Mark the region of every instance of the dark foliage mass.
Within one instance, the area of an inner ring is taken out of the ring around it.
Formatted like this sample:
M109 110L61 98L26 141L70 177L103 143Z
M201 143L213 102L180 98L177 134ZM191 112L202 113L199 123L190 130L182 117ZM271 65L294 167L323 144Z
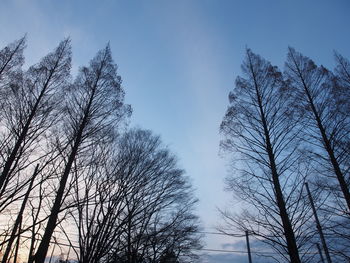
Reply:
M256 236L268 245L274 252L268 256L277 262L319 262L323 257L329 262L344 262L349 260L350 220L349 164L350 122L349 100L350 90L350 62L339 54L335 53L336 67L333 72L322 66L318 66L309 58L290 48L283 72L258 55L248 49L242 67L243 76L237 77L235 87L229 96L230 103L221 126L221 131L225 138L221 143L222 149L233 155L232 173L227 179L227 189L233 193L236 200L242 200L246 206L239 212L221 211L228 226ZM308 181L312 192L308 195L305 186ZM317 247L318 242L322 246L323 252L319 254Z
M198 219L192 211L196 203L189 180L178 166L176 158L151 131L139 129L127 129L126 122L131 113L131 106L124 104L124 90L108 45L96 54L88 66L82 67L74 80L70 74L71 62L71 45L69 39L63 40L54 51L46 56L38 63L23 71L25 37L8 45L0 51L0 215L1 220L0 257L2 263L15 262L29 262L42 263L49 258L61 262L69 260L87 263L118 262L132 263L151 262L193 262L197 257L195 250L201 247ZM62 255L57 259L59 249Z

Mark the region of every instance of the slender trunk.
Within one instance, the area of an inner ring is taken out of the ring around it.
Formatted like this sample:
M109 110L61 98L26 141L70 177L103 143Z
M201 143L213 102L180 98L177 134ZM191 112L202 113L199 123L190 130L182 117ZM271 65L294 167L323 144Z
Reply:
M245 231L246 239L247 251L248 255L248 259L249 263L252 263L251 251L250 250L249 236L248 231Z
M51 263L53 258L55 248L55 246L52 250L49 261L49 263Z
M45 259L49 246L50 240L55 229L63 197L66 184L74 161L78 152L79 147L81 143L83 133L87 124L90 111L95 92L96 84L89 99L87 107L84 113L83 119L78 130L74 144L70 154L64 171L61 178L59 186L53 206L51 210L50 216L43 236L34 258L34 263L44 263Z
M305 81L300 69L295 61L293 56L293 60L297 69L299 77L302 82L304 91L307 97L308 102L311 108L313 114L315 118L316 122L318 128L322 138L323 146L327 153L330 161L333 167L334 173L335 173L345 200L348 208L348 213L350 213L350 195L349 188L347 184L343 173L340 168L340 166L336 157L329 138L326 133L326 130L324 126L318 111L316 108L314 101L310 93L309 88Z
M5 163L2 173L0 177L0 189L2 189L6 187L6 183L5 182L7 179L9 175L12 166L16 159L17 154L20 148L20 147L26 138L28 132L33 119L37 111L37 109L46 89L44 88L41 93L36 102L27 121L18 138L10 154Z
M26 263L33 263L33 256L35 247L36 235L36 224L39 218L41 205L43 200L42 191L42 185L43 181L40 182L39 191L39 199L38 208L35 214L36 215L32 214L33 221L33 225L31 229L30 248L29 246L28 257L28 262ZM40 227L41 226L37 227L40 228ZM34 214L34 211L33 212Z
M39 165L37 165L33 174L32 179L29 186L23 201L19 212L13 227L11 235L8 241L6 249L1 262L4 263L6 263L10 254L10 253L12 246L13 243L16 237L16 234L18 230L23 217L23 213L25 209L27 201L29 197L30 192L36 176L38 171Z
M131 240L131 216L129 216L128 229L127 243L128 245L127 253L128 261L129 262L131 263L132 261L132 255Z
M289 217L286 207L280 183L276 165L275 160L274 154L271 145L269 135L265 133L266 139L267 149L271 168L272 178L273 183L275 191L275 195L280 214L281 219L284 230L284 234L287 242L288 253L290 257L291 263L299 263L301 262L297 245L293 229ZM268 130L266 124L264 126L264 130Z
M10 154L5 163L2 173L0 177L0 190L1 192L0 197L1 199L1 195L5 189L7 184L9 175L14 162L15 162L18 152L21 146L26 139L29 130L33 120L37 112L37 111L42 99L43 98L48 87L52 77L58 65L59 59L57 59L55 67L51 70L49 75L37 99L23 128Z
M336 157L335 158L335 154L325 130L319 117L314 106L312 104L313 112L314 112L318 127L322 137L325 150L326 150L332 165L343 194L345 200L348 208L348 213L350 213L350 195L349 188L345 180L343 173L340 168L340 166Z
M289 217L286 207L279 179L279 176L277 168L276 161L274 154L273 149L271 142L265 113L263 109L263 104L257 81L255 76L254 69L250 60L250 69L253 75L254 82L256 95L258 100L258 105L264 133L266 146L266 151L268 155L270 167L276 200L282 222L282 223L287 244L287 248L291 263L301 263L294 233Z
M50 216L43 236L37 251L34 257L34 262L38 263L40 262L44 263L49 246L50 240L56 226L57 221L62 199L63 197L65 188L71 168L77 153L78 149L81 139L82 131L80 131L78 136L75 142L63 174L61 178L59 187L56 196L53 206L51 210Z
M307 181L305 184L308 196L311 206L315 219L316 226L319 233L322 244L326 257L328 263L332 263L329 253L329 251L326 242L321 225L319 221L315 206L314 207L314 202L308 186L308 185Z
M18 262L17 258L18 258L19 251L20 241L20 233L17 238L16 246L15 251L14 259L13 262L16 263ZM20 221L20 226L21 228L22 221Z

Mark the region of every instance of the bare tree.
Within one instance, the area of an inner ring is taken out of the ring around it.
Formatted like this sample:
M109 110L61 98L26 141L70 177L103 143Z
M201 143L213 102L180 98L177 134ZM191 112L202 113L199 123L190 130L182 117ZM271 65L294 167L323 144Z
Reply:
M128 175L128 185L124 188L126 205L125 210L126 222L122 234L124 246L121 255L125 255L128 263L133 263L145 258L158 259L165 249L172 249L177 251L183 260L190 254L194 256L193 249L200 247L199 239L196 226L196 218L193 214L188 212L193 206L195 202L192 196L191 189L189 184L187 178L183 176L183 171L177 167L176 158L165 148L163 148L159 137L152 135L150 131L136 130L132 130L124 136L122 143L119 147L121 156L125 156L128 161L124 167L118 173L123 172L124 176ZM168 243L157 243L158 249L158 255L151 252L155 245L153 241L159 241L168 234ZM181 224L181 219L187 215L188 223L187 227L193 231L185 231L185 227L185 223ZM171 246L171 240L179 241L176 245ZM192 240L193 243L188 242L185 250L187 240ZM170 238L170 233L174 234L173 239ZM178 232L173 231L178 225ZM180 225L184 228L180 230ZM183 245L183 249L179 248Z
M201 239L201 235L199 234L200 228L198 224L198 218L193 213L192 203L187 203L167 215L162 215L161 213L152 220L152 224L148 229L146 237L149 244L145 257L149 259L153 263L165 261L167 257L180 262L194 262L198 259L198 255L194 251L202 248Z
M40 139L43 139L47 129L51 127L55 119L53 112L57 104L59 91L66 82L69 75L71 56L70 42L68 39L61 42L55 51L43 58L40 63L29 68L27 72L16 75L6 87L1 90L2 96L6 96L6 100L2 100L0 117L2 118L0 161L1 172L0 179L0 211L3 211L13 200L16 194L20 192L28 185L30 178L26 180L26 173L25 168L42 156L42 152L38 151ZM18 44L17 47L23 45ZM21 61L21 58L16 59Z
M50 244L54 243L50 260L54 258L55 248L60 248L62 253L64 245L59 240L63 234L70 245L67 256L67 261L72 248L79 262L90 263L124 261L131 263L143 261L158 262L171 258L183 262L191 262L198 257L194 251L201 247L198 218L192 211L197 201L193 196L191 185L183 170L179 169L176 158L162 143L159 137L148 131L133 129L119 137L121 123L131 114L130 106L124 104L124 92L108 45L93 58L88 67L81 68L74 82L70 80L71 49L69 39L62 41L56 49L26 71L22 71L25 37L0 50L0 91L1 101L0 124L0 212L12 211L0 242L2 263L18 261L23 247L28 248L28 262L43 263L46 259ZM76 235L64 227L74 220ZM33 173L33 164L40 164Z
M349 260L348 246L350 239L350 230L348 226L350 222L349 212L350 208L349 175L350 161L349 157L350 127L349 103L350 93L347 73L349 68L348 61L337 53L335 55L337 66L334 74L322 66L318 66L309 58L289 47L285 71L287 80L296 92L296 105L306 127L301 133L304 140L304 144L308 149L308 153L313 164L314 170L316 187L322 190L320 198L322 202L321 211L326 237L332 240L330 248L333 257L339 257L335 260Z
M339 99L339 92L333 89L336 89L331 80L333 75L327 69L322 66L318 67L310 58L304 56L290 47L287 59L285 73L290 85L294 88L297 100L297 106L303 117L303 119L307 124L303 130L309 144L312 144L312 151L315 157L315 161L329 173L334 175L341 190L346 205L347 214L350 210L350 197L349 186L346 181L346 177L349 169L348 162L348 158L344 158L344 148L343 144L344 140L349 142L349 117L343 114L344 105L348 105L348 101ZM341 96L346 98L350 91L344 92L344 89Z
M78 234L79 251L76 252L79 262L85 263L89 262L94 263L100 262L112 249L117 246L120 241L121 228L125 222L123 212L125 205L123 201L123 191L120 190L126 185L122 179L114 175L113 169L116 165L113 161L113 152L110 147L106 147L105 151L100 152L98 157L96 156L92 157L96 160L83 174L75 174L77 182L75 185L75 200L77 204L77 209L71 212L72 216L77 228Z
M124 135L112 146L115 150L114 155L110 152L102 157L104 161L96 163L99 167L86 173L84 190L76 197L80 200L78 215L74 217L79 230L79 262L139 262L146 259L157 263L165 250L175 251L178 258L186 259L195 257L194 249L200 247L200 237L198 233L198 220L191 210L195 202L192 195L190 186L183 175L183 171L177 168L176 158L166 149L162 147L160 139L149 131L139 130L131 130Z
M270 245L279 255L277 261L281 258L289 262L297 263L306 260L308 251L307 242L310 237L305 230L306 224L311 216L307 207L302 189L304 181L304 177L300 167L301 163L297 155L298 146L297 135L300 128L293 116L291 89L283 80L282 74L268 62L248 49L242 67L245 77L237 77L235 89L229 95L230 104L221 126L221 132L227 137L221 144L223 149L235 154L234 173L227 178L227 189L233 192L235 196L246 203L247 209L240 215L234 215L229 212L222 212L227 223L243 231L247 230L252 234L263 237L263 241Z
M67 91L67 99L65 109L65 116L61 126L62 130L56 141L56 149L62 153L62 158L64 159L63 166L58 168L60 176L59 180L59 184L47 224L41 241L34 257L35 263L43 263L47 253L51 237L55 229L62 204L63 199L69 189L66 189L68 179L71 173L76 160L90 154L91 145L98 143L108 143L115 137L118 125L123 118L130 112L130 109L123 104L124 92L121 86L121 80L116 71L117 67L113 62L109 46L98 52L94 59L90 63L89 67L83 67L80 71L73 85L71 85Z

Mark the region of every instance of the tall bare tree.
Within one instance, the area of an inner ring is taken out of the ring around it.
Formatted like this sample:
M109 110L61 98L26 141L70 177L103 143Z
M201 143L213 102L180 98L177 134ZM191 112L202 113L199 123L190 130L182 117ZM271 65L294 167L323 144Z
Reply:
M72 249L80 262L89 263L124 261L134 263L146 260L150 262L163 262L168 259L191 263L197 257L194 250L201 247L198 219L192 210L197 200L193 197L192 188L183 170L178 168L176 157L163 145L159 137L148 131L133 129L119 137L121 123L132 113L130 106L124 104L124 93L116 66L113 62L109 46L97 53L88 66L81 68L74 82L70 80L71 49L69 39L62 41L56 49L26 71L22 71L25 37L0 51L0 124L0 212L7 211L10 205L18 210L12 209L13 216L8 218L8 227L1 234L0 251L2 263L18 261L23 247L28 247L28 263L46 261L50 244L55 243L54 247L66 246L60 242L60 236L65 235ZM76 236L64 227L69 222L68 217L76 223L78 247L74 245ZM56 250L52 248L51 257Z
M223 148L235 154L234 162L235 172L227 178L227 188L247 204L248 209L240 215L233 215L228 212L223 212L227 222L243 231L247 230L251 233L263 237L263 241L269 244L281 257L290 262L297 263L307 256L305 244L308 239L304 227L310 217L304 198L302 190L304 179L303 175L298 169L300 162L296 153L298 146L297 136L299 129L293 117L291 89L283 80L282 74L268 62L248 49L242 67L244 77L237 77L235 88L229 95L230 104L221 126L221 132L227 137L221 144ZM299 251L302 246L304 248L303 252Z
M289 48L285 71L286 77L289 83L293 88L296 95L299 112L302 116L305 123L304 135L307 139L308 143L312 145L312 151L315 157L314 160L332 174L336 179L341 190L347 213L350 211L350 198L349 185L346 180L347 173L349 168L348 163L348 158L344 158L344 146L343 144L345 137L348 144L349 134L349 117L344 112L344 106L349 105L347 100L340 99L340 96L346 98L350 91L343 90L341 95L331 81L333 77L331 72L322 66L318 66L309 58L304 56L300 53L296 52L293 48Z
M59 180L59 184L44 233L33 260L37 263L44 263L49 246L50 240L55 229L62 204L63 198L69 189L66 189L67 182L74 166L76 160L90 154L91 145L98 143L102 144L107 143L114 139L117 132L118 125L125 116L130 113L130 108L125 106L123 102L124 96L124 92L121 86L121 80L117 73L117 68L112 59L109 45L106 48L98 52L94 59L91 60L89 67L82 67L74 83L66 90L67 94L67 98L64 111L65 115L61 128L62 129L56 141L56 149L61 152L64 159L64 164L61 168Z
M56 49L45 57L36 65L29 68L27 72L17 74L1 91L1 96L7 99L2 100L0 113L2 124L1 135L0 166L1 170L0 181L0 212L12 201L14 194L21 191L30 179L13 180L23 173L25 177L24 169L34 161L38 159L41 155L37 150L40 139L54 123L55 119L53 112L58 101L60 90L66 83L69 77L69 73L71 64L71 51L70 42L68 39L61 42ZM18 62L22 60L19 50L22 49L24 38L16 46L17 53L13 52ZM25 183L17 184L22 181Z

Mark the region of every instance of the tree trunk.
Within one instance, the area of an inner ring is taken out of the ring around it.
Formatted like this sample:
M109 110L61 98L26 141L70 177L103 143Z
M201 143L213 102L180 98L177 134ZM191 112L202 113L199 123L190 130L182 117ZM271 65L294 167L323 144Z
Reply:
M16 237L16 233L18 232L21 221L22 223L23 214L27 201L29 197L30 192L36 176L38 171L39 165L37 165L33 174L32 179L29 186L23 201L19 212L13 227L11 235L9 240L8 241L6 249L1 262L4 263L6 263L10 254L12 246L13 243Z
M286 207L279 179L279 175L277 169L273 148L271 144L270 135L267 124L266 119L265 113L263 109L263 104L260 92L258 86L253 67L250 60L250 69L252 73L254 81L255 86L255 90L257 98L261 121L263 126L264 133L266 146L266 151L268 155L272 180L274 187L275 196L280 214L284 231L284 235L286 239L288 252L291 262L292 263L301 263L294 233L289 217Z
M82 135L88 121L88 118L95 92L94 88L90 97L88 104L84 112L84 116L81 124L77 133L73 147L68 159L65 169L61 178L59 188L57 192L53 207L52 207L50 216L42 239L36 253L34 257L34 263L44 263L45 259L49 246L52 235L56 226L57 221L66 184L74 161L78 152L78 150L82 140Z
M299 68L295 62L298 72L298 74L301 80L303 85L304 91L306 95L317 124L317 126L321 135L324 148L326 151L335 173L340 186L348 208L348 213L350 213L350 195L349 188L345 180L343 172L341 170L330 141L328 137L320 116L318 111L315 106L314 101L311 95L308 87L303 77Z

